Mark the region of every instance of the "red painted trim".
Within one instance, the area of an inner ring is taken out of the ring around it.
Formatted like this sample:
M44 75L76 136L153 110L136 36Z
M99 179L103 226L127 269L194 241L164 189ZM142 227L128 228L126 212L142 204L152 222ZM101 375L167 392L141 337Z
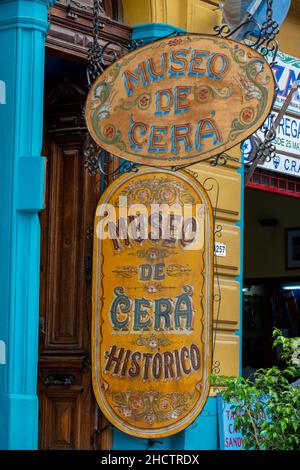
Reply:
M295 177L290 176L261 169L257 169L251 179L247 187L253 189L259 190L296 198L300 198L300 179Z

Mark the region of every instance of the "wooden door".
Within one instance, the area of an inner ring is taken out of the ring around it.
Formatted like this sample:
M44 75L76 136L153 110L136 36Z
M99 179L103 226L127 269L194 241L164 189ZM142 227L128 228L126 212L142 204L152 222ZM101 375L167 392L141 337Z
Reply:
M82 115L82 106L85 95L84 87L65 79L51 90L46 101L45 112L45 128L44 153L47 157L47 177L45 199L45 209L41 214L41 282L40 315L39 397L40 415L40 440L39 445L41 449L83 449L110 448L111 433L106 421L99 411L94 398L91 377L91 347L90 332L91 318L92 236L94 215L99 192L96 180L85 171L82 149L85 131Z

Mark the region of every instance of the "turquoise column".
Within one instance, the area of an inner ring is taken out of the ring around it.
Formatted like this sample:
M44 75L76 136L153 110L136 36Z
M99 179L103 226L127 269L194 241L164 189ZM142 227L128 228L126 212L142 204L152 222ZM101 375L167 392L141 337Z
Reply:
M38 421L37 377L38 351L39 290L40 232L38 213L43 207L45 160L41 155L42 137L45 38L48 27L48 9L55 1L39 0L1 0L0 5L0 186L0 279L1 292L0 313L0 449L37 449Z

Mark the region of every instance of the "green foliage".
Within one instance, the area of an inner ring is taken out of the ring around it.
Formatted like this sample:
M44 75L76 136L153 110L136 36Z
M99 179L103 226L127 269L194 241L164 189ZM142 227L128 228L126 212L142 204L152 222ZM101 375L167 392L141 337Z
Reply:
M300 450L300 386L296 387L292 383L300 377L300 338L289 339L282 336L281 331L276 329L273 331L274 346L279 346L281 350L281 357L284 362L284 366L282 370L277 367L257 370L250 378L218 376L213 373L210 378L213 389L222 394L225 401L231 403L231 409L235 414L235 430L239 430L243 436L245 450Z

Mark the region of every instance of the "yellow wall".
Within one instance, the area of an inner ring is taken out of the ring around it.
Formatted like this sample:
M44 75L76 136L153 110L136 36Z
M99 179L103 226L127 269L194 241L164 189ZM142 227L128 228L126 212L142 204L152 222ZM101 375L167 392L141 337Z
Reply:
M165 23L182 28L190 32L209 33L213 33L213 27L219 23L221 16L217 1L185 0L123 0L124 20L127 24L132 25L157 22L158 23Z
M169 24L183 28L190 32L208 33L212 33L214 26L221 23L221 11L218 7L219 2L216 0L122 0L124 12L124 20L126 24L132 25L155 22L160 22ZM298 57L300 56L299 46L300 42L300 2L297 0L292 0L292 5L288 16L281 27L278 37L279 43L279 49L283 52Z
M291 8L288 16L282 25L278 37L279 46L279 50L283 52L296 57L300 57L300 2L297 0L293 0Z
M240 273L240 229L237 225L241 215L241 176L237 171L240 166L236 163L228 161L227 165L215 167L205 162L191 166L191 171L195 172L198 180L202 183L207 190L213 206L216 210L216 226L217 232L215 237L216 241L225 243L227 248L227 257L216 257L215 274L214 311L214 331L217 330L216 341L213 362L216 366L220 364L219 373L226 375L237 375L239 371L239 337L235 333L240 327L240 285L236 278Z

